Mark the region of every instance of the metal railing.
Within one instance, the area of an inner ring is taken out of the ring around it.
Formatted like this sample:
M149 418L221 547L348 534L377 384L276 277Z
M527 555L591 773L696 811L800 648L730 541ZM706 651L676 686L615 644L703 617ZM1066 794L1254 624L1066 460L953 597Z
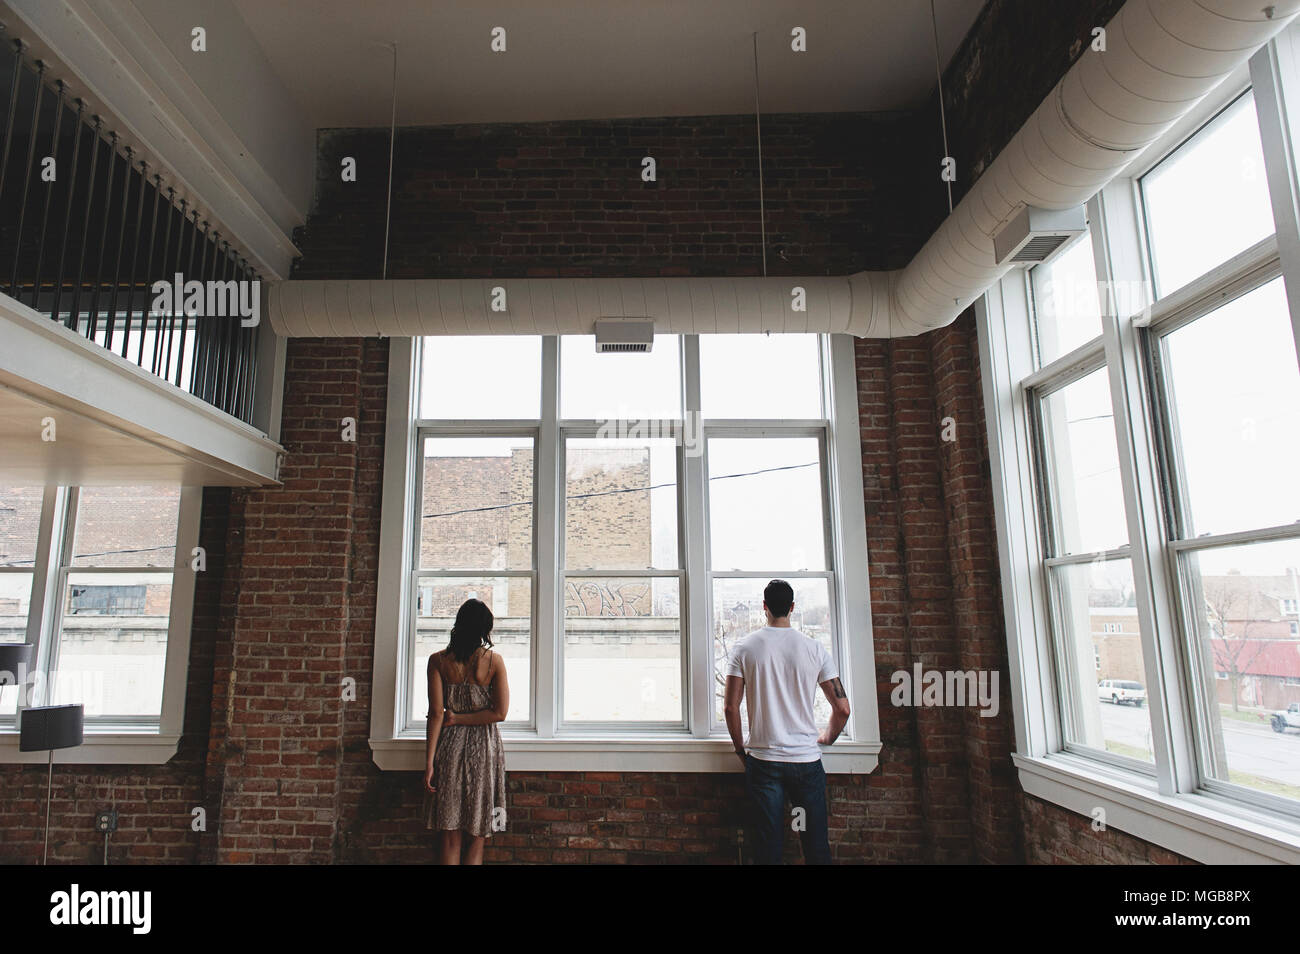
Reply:
M98 115L93 115L61 79L49 77L46 63L30 60L21 41L0 35L0 108L4 108L3 144L0 148L0 291L236 418L249 423L252 413L258 326L243 326L238 317L206 316L203 308L177 313L153 309L155 282L171 284L178 272L185 281L250 283L261 279L242 256L167 182L163 170L152 167Z

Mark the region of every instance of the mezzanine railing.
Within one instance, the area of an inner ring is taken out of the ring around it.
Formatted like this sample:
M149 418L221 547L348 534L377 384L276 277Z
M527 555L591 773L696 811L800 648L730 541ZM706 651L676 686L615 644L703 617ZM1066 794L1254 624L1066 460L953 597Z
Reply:
M252 415L258 326L244 326L238 318L153 311L155 281L172 282L175 274L205 283L252 283L260 277L236 251L168 181L163 170L153 168L59 79L49 76L46 64L29 58L20 39L0 38L0 109L4 109L3 143L0 147L0 291L246 423Z

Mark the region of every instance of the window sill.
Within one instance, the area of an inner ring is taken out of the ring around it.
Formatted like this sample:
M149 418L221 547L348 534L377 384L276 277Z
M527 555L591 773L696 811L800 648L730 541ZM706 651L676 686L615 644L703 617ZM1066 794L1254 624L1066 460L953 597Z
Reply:
M56 765L97 765L108 764L153 765L165 764L176 754L179 743L179 735L160 735L155 732L119 732L108 733L86 733L83 744L74 748L54 750L53 760ZM0 763L29 763L46 764L50 755L45 751L19 752L19 732L11 730L7 731L0 730Z
M539 738L522 733L503 733L507 771L583 771L737 773L742 770L729 740L658 737L635 738L585 737ZM827 774L868 774L877 768L881 742L845 740L823 749L823 761ZM420 771L424 765L425 741L421 738L402 739L370 739L375 764L385 771Z
M1200 862L1210 864L1300 863L1300 827L1210 794L1161 795L1153 784L1113 774L1083 759L1065 753L1036 759L1013 754L1024 792L1088 817L1099 807L1105 810L1105 824Z

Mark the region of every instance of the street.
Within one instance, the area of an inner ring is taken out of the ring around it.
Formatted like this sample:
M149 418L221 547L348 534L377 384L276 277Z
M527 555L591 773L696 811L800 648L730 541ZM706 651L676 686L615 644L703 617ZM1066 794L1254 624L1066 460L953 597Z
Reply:
M1300 732L1292 730L1282 734L1276 733L1263 720L1258 724L1244 722L1225 716L1222 722L1230 769L1300 787ZM1100 707L1105 739L1147 751L1151 750L1149 712L1147 708L1101 702Z

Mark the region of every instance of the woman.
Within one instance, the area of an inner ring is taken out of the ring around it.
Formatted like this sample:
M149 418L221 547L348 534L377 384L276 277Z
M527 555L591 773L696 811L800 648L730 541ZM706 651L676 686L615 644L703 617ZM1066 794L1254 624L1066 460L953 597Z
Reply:
M485 840L505 825L504 749L496 724L507 718L509 695L504 660L491 649L492 612L483 602L470 598L459 608L447 649L431 656L428 665L429 718L427 731L424 810L426 827L441 833L440 864L482 864Z

